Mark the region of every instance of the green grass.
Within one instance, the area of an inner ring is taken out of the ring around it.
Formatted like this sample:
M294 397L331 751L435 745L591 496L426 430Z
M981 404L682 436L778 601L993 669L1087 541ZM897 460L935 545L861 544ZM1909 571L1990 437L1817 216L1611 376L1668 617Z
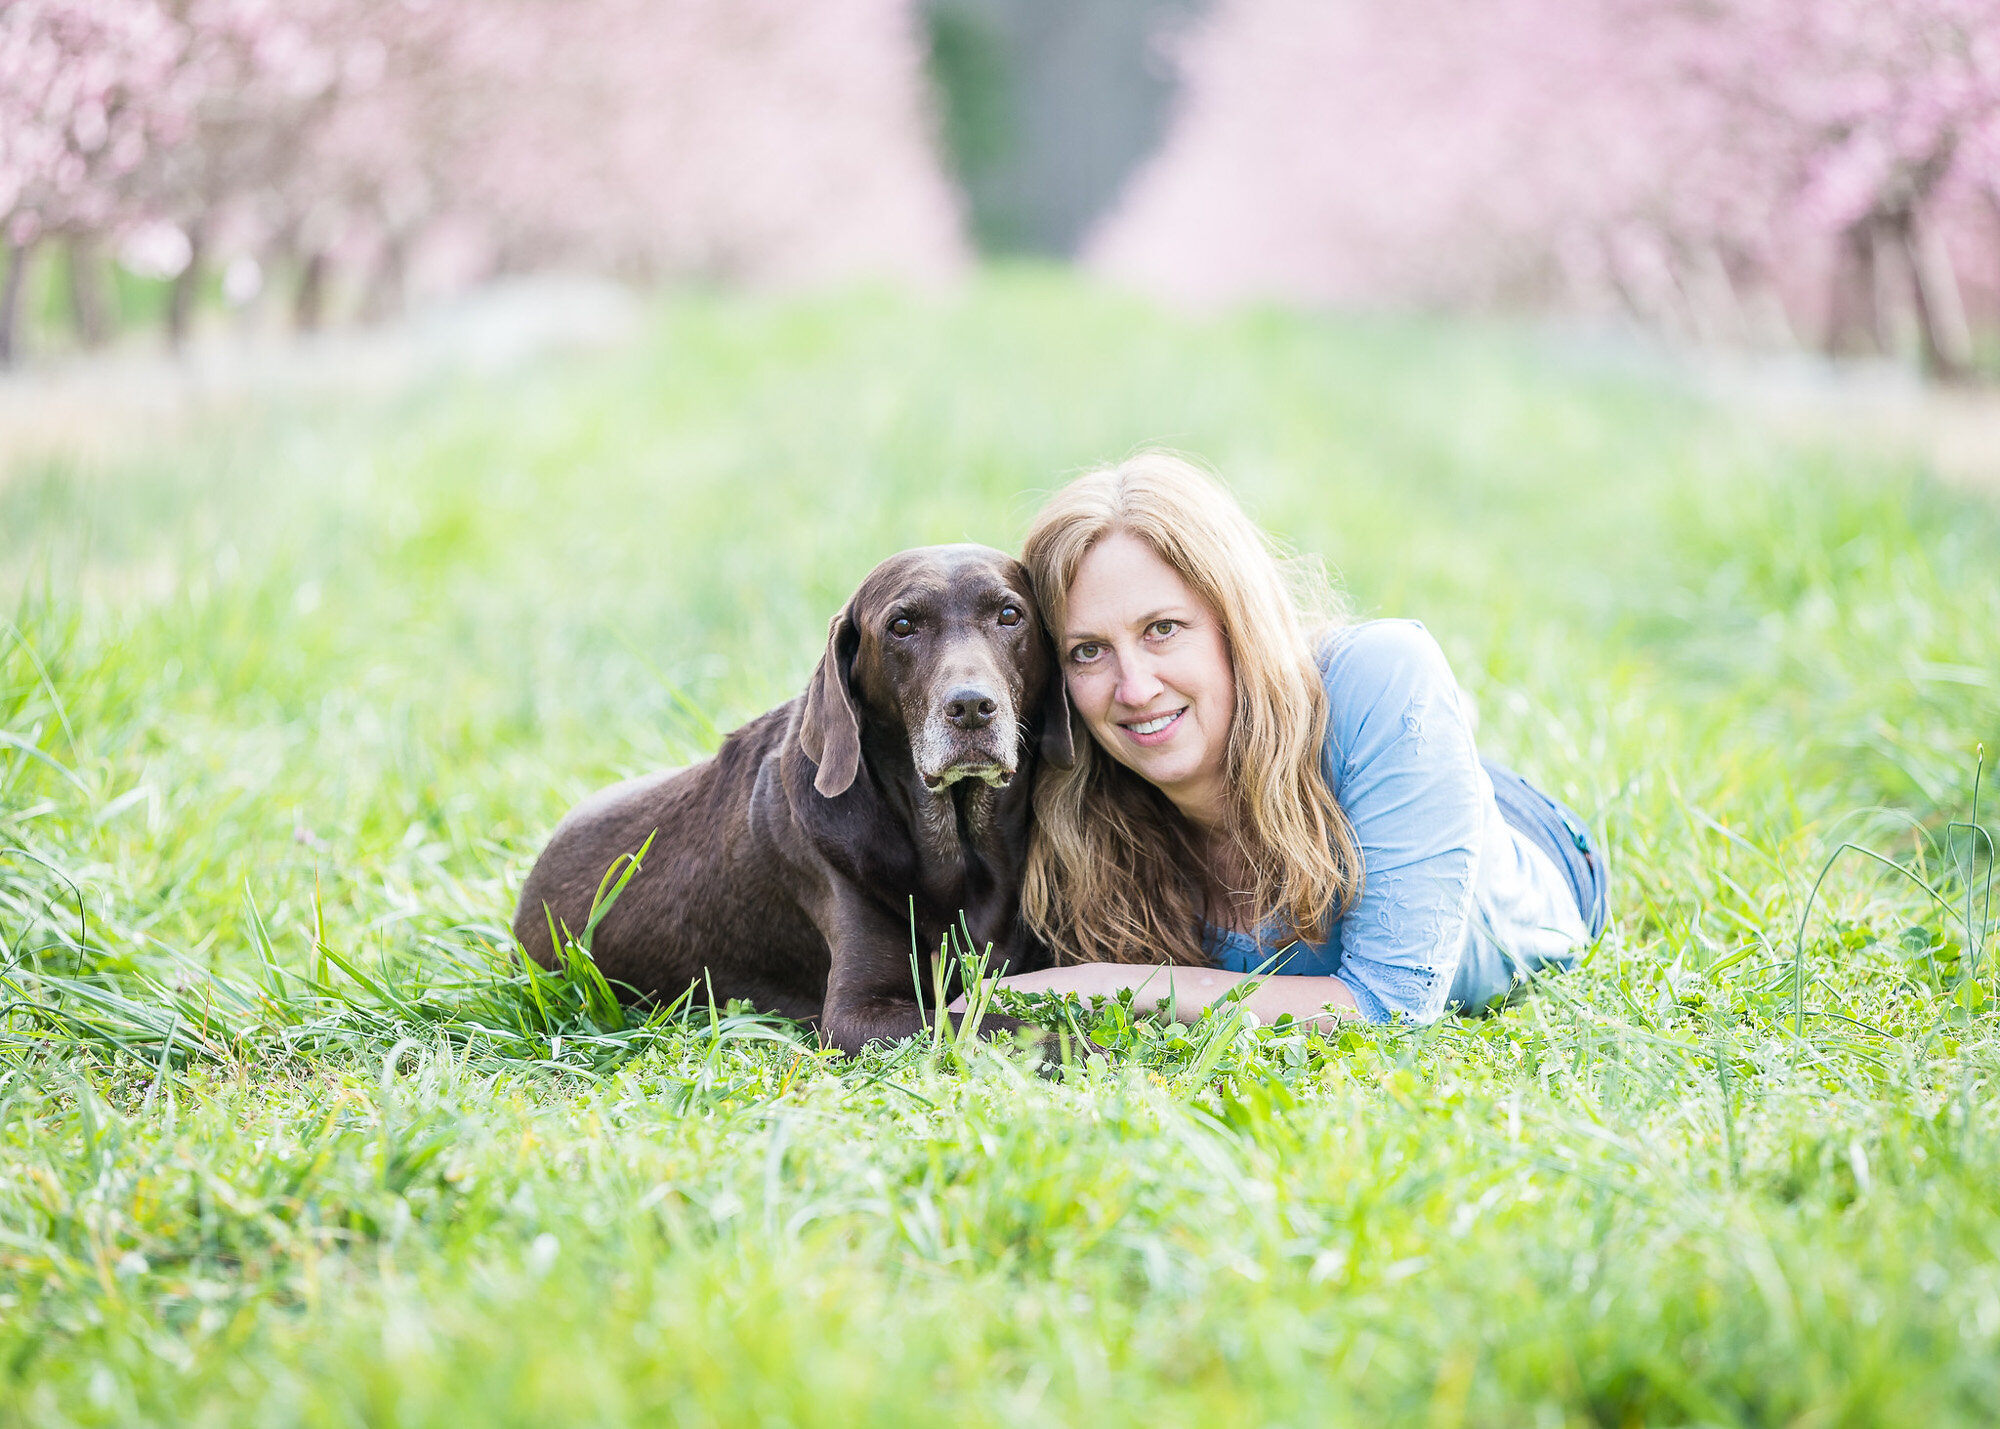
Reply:
M1977 745L2000 752L2000 514L1879 458L1790 443L1701 404L1659 371L1597 368L1569 349L1511 331L1254 314L1205 324L1168 318L1051 274L998 272L944 306L870 293L807 303L677 298L632 348L378 398L245 403L114 460L16 459L0 487L0 997L0 1424L892 1423L1985 1424L2000 1416L2000 961L1967 837ZM1100 1011L1115 1057L1041 1079L1005 1057L922 1041L846 1063L750 1013L626 1023L586 973L529 974L501 955L518 880L561 810L599 782L699 756L729 727L801 688L833 608L881 555L935 539L1015 544L1042 490L1147 441L1208 456L1270 527L1339 570L1360 611L1424 618L1479 704L1482 742L1603 822L1615 864L1614 933L1576 974L1491 1021L1321 1036L1210 1022L1183 1035ZM1920 867L1950 908L1856 853L1834 864L1799 935L1808 891L1843 838Z

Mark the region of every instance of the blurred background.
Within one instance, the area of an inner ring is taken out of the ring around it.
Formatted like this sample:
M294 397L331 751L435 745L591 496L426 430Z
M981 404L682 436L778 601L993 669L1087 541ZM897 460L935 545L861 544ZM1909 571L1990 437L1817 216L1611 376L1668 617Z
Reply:
M2000 949L1989 909L2000 662L2000 0L0 0L0 822L0 1425L500 1422L908 1423L926 1393L952 1423L1144 1423L2000 1423ZM934 541L1016 546L1050 488L1151 443L1211 461L1262 527L1336 576L1356 615L1421 618L1477 713L1479 747L1583 812L1605 837L1617 931L1558 993L1417 1042L1263 1040L1254 1082L1219 1038L1160 1072L1020 1084L877 1059L843 1072L692 1026L642 1038L606 1002L524 980L509 927L524 875L566 808L614 779L688 763L806 685L833 614L885 554Z
M866 279L949 286L985 257L1076 263L1116 285L1196 308L1248 301L1326 307L1555 315L1710 349L1873 359L1956 384L2000 371L2000 0L922 0L0 0L0 362L20 363L110 345L374 322L501 277L551 271L654 283L791 289Z

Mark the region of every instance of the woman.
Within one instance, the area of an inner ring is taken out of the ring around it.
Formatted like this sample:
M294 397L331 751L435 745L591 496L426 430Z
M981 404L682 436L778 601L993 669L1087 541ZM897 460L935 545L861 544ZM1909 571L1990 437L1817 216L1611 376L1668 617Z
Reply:
M1479 760L1463 699L1436 641L1413 620L1331 624L1310 637L1272 549L1232 498L1186 460L1157 451L1082 477L1052 496L1035 521L1022 554L1057 646L1074 712L1088 731L1073 770L1041 772L1023 908L1031 925L1055 952L1059 967L1003 980L1016 990L1106 993L1133 986L1143 1006L1171 1005L1184 1020L1263 973L1244 1001L1262 1018L1433 1021L1448 1009L1475 1010L1502 1001L1538 970L1567 966L1604 928L1604 862L1579 818L1506 770Z

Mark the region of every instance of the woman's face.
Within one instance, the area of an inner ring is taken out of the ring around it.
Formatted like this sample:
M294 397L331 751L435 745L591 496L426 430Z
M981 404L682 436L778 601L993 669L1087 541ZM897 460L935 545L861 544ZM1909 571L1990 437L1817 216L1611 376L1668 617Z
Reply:
M1220 620L1175 571L1142 540L1122 531L1106 535L1085 555L1069 588L1064 631L1059 632L1060 653L1071 700L1101 750L1159 787L1184 814L1203 828L1217 824L1225 807L1223 777L1228 736L1235 703L1233 668Z

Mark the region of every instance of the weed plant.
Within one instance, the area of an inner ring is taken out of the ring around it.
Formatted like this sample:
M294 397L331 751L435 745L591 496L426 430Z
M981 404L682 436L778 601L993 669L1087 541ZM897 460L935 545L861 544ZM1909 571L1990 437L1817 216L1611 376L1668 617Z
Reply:
M1504 330L1257 314L1197 323L1028 271L995 273L943 304L867 293L810 302L678 297L633 347L370 399L246 400L116 455L15 454L0 477L0 748L0 1422L38 1425L862 1423L1989 1424L2000 1418L2000 975L1974 775L2000 741L2000 516L1884 458L1781 439L1692 398L1665 366L1604 367L1553 341ZM563 808L598 783L703 756L737 722L802 689L830 613L883 554L928 540L1016 542L1040 495L1069 473L1157 441L1210 458L1269 527L1338 570L1357 612L1425 619L1480 708L1480 742L1592 816L1611 849L1613 928L1580 968L1489 1019L1318 1033L1221 1008L1193 1028L1135 1016L1125 1002L1005 1004L1107 1047L1047 1074L954 1028L846 1060L753 1008L625 1010L579 950L551 973L513 961L506 929L522 874Z

